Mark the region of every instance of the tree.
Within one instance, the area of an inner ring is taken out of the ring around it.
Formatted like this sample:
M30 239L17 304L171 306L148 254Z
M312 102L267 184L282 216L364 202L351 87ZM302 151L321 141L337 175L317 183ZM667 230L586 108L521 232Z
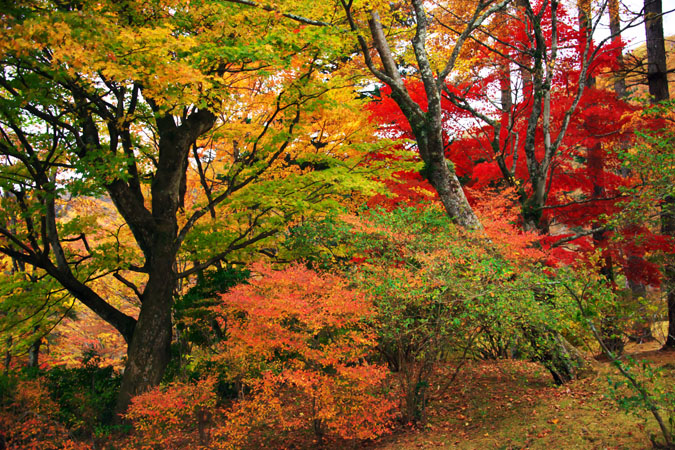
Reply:
M647 55L647 75L649 90L653 102L665 101L669 99L668 73L664 38L661 0L645 0L644 9ZM671 254L664 267L664 279L663 288L666 294L669 322L668 334L664 349L675 349L675 263ZM665 235L675 238L675 197L667 195L663 198L661 217L661 232Z
M627 122L621 115L632 110L629 105L610 94L592 87L595 75L615 66L621 47L620 41L595 45L590 38L590 30L598 24L599 16L592 16L585 6L581 15L558 3L520 1L514 9L496 14L493 24L479 28L472 49L470 67L454 85L443 91L444 128L458 137L447 143L446 155L454 164L457 174L468 188L472 205L479 205L474 191L486 192L511 186L518 189L522 208L521 220L524 227L543 233L542 244L553 248L552 257L567 262L593 247L592 236L605 255L608 276L616 253L610 246L601 215L616 212L621 187L629 182L618 175L621 162L605 150L610 142L619 142L629 133L620 127ZM371 108L380 123L388 124L387 132L395 128L398 136L414 138L405 118L392 112L393 92L383 89L381 99ZM563 223L570 231L555 237L548 236L551 225L557 228ZM438 13L435 18L443 30L455 31L456 26L448 25ZM408 83L408 91L416 93L422 90L422 83L415 80ZM570 241L579 246L574 252L561 247ZM558 377L568 371L562 367L555 370Z
M662 4L661 0L644 0L644 18L646 38L647 56L647 75L649 90L649 94L653 97L653 101L657 102L669 99L668 77L663 26L663 21Z
M409 124L421 158L425 165L424 174L436 191L449 216L460 225L467 228L479 228L480 224L467 201L454 169L448 162L445 155L445 139L443 127L443 114L441 103L443 92L447 91L446 80L455 67L463 45L475 30L497 11L503 9L511 0L479 2L469 15L466 27L458 36L445 63L432 62L427 47L429 28L429 18L423 0L411 0L410 6L401 6L393 13L403 16L399 21L406 33L414 32L411 42L416 65L407 66L424 86L424 94L420 100L414 100L401 74L402 69L386 37L380 13L375 9L367 8L366 14L370 37L381 61L382 69L378 68L372 58L368 44L359 27L353 2L340 0L351 28L357 35L359 45L367 66L371 73L391 90L391 97L397 104ZM397 25L392 19L388 25Z
M329 106L331 89L321 73L321 58L329 59L342 46L325 33L318 42L311 29L298 29L297 22L243 5L214 2L194 4L132 2L18 3L4 14L0 55L5 69L0 77L0 113L3 192L10 194L3 211L19 210L16 229L0 228L0 251L55 279L68 292L117 329L128 344L127 361L118 402L120 412L125 409L131 397L160 382L170 356L173 298L179 281L270 239L299 211L309 215L354 190L371 188L348 161L353 153L334 151L347 143L333 124L319 137L307 122ZM123 224L107 241L89 242L91 235L82 216L64 221L63 212L75 195L109 199ZM136 297L139 318L124 313L92 288L92 281L106 276ZM215 215L229 217L212 233L217 243L202 239L215 222L204 220ZM241 128L233 134L217 134L222 127L235 124ZM334 142L326 153L312 142ZM140 274L141 282L131 281L130 273ZM185 270L180 261L192 262ZM347 79L337 77L338 87Z

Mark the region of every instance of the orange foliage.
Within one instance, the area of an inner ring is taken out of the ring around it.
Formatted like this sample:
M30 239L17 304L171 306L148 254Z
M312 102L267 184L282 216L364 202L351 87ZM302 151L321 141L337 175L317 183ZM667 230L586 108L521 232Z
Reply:
M8 449L43 450L53 450L57 449L70 450L88 450L92 448L89 444L78 442L72 439L67 428L55 420L50 416L57 412L57 406L50 398L47 390L39 378L34 380L19 381L12 393L13 401L4 409L0 411L0 442L5 442Z
M282 271L275 271L268 265L259 262L251 267L257 275L249 285L241 285L222 296L223 304L215 308L228 332L228 340L223 344L219 359L228 368L231 380L249 387L252 395L238 402L230 413L227 426L218 431L231 442L246 435L246 431L262 423L285 430L310 428L321 438L326 432L347 440L372 438L386 431L392 402L381 395L381 386L386 374L386 368L365 362L365 358L375 345L374 337L363 325L363 320L372 316L373 305L361 294L348 288L346 281L334 275L321 275L300 265L291 266Z
M210 423L216 401L214 390L215 378L208 378L195 384L173 383L167 386L159 387L134 398L125 417L133 422L136 432L125 448L131 449L178 448L204 448L208 443L208 435Z
M265 439L265 430L273 432L276 439L293 430L314 432L318 438L371 439L387 432L394 403L384 393L383 384L388 371L384 367L366 362L366 358L375 347L375 338L363 322L372 317L373 305L360 293L348 288L348 282L337 276L317 273L297 264L277 272L265 263L252 265L254 276L249 284L239 285L222 297L223 303L213 308L227 336L208 365L215 363L221 368L220 377L239 386L239 398L228 408L216 407L215 377L193 384L173 383L134 398L126 417L134 424L135 434L125 448L206 448L235 449L258 444L252 439Z
M495 249L512 263L523 264L546 260L547 256L539 247L538 242L541 237L535 231L524 231L520 226L522 209L518 196L518 191L516 187L509 187L494 191L486 191L470 190L472 196L476 201L476 211L484 227L485 237L489 239Z

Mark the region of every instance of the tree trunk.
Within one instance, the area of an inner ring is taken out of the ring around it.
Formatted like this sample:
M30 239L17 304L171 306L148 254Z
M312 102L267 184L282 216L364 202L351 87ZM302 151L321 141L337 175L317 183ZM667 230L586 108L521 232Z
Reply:
M648 70L648 76L649 92L654 103L669 99L669 91L667 71L667 64L662 15L662 0L644 0L644 7ZM664 270L664 279L662 285L667 299L669 323L668 328L668 335L664 348L670 350L675 349L675 263L673 254L668 254ZM675 237L675 198L668 196L664 199L661 209L661 233L667 236Z
M587 148L587 169L589 178L593 180L592 199L598 200L604 198L606 193L605 184L605 161L601 143L598 142ZM606 313L601 318L602 323L601 330L603 341L606 347L611 349L616 354L622 354L624 346L621 331L617 324L617 319L614 314ZM578 5L578 13L580 26L585 34L585 39L592 39L590 32L592 25L590 17L590 2L586 0L579 0ZM614 285L614 271L611 256L604 254L600 272L610 285ZM606 237L604 231L599 231L592 234L594 248L602 250L605 245ZM596 88L596 78L589 74L585 81L587 88ZM598 223L591 223L591 227L597 227ZM614 27L620 27L620 23L614 23Z
M28 368L37 368L39 365L39 354L42 343L42 337L39 337L30 345L28 353Z
M619 41L621 38L621 23L619 5L619 0L609 0L608 5L610 25L610 31L613 41ZM616 77L614 81L614 91L620 99L627 99L628 95L624 76L623 74ZM633 301L637 303L639 298L645 296L646 290L644 285L636 281L631 281L629 284ZM623 340L620 348L612 346L613 342L609 341L605 343L608 349L614 353L621 354L623 349ZM651 336L651 327L648 320L647 325L641 327L643 331L639 331L638 334L642 334L646 332L646 336ZM630 170L622 167L621 172L622 176L626 177L630 177ZM637 256L632 256L628 255L629 260L634 259L636 263L641 264L641 258ZM623 67L623 57L620 53L616 59L620 67ZM629 146L629 142L621 142L622 150L626 150ZM602 329L600 333L605 333Z
M675 255L669 254L667 257L666 266L664 272L664 280L662 287L666 293L668 312L668 335L664 346L664 350L675 350ZM662 234L675 238L675 197L669 195L665 200L662 206L662 213L661 217L662 223Z
M159 137L159 158L157 170L152 182L152 227L139 230L149 276L148 281L141 297L141 309L127 353L127 361L117 401L116 413L121 414L125 412L133 396L140 394L159 384L170 360L170 349L172 337L172 315L173 297L178 281L174 266L179 248L177 211L183 200L188 156L189 150L198 137L214 125L216 117L206 109L193 112L179 127L172 116L167 114L156 118Z
M619 5L619 0L609 0L608 5L610 25L610 32L612 36L612 40L615 42L621 40L621 25ZM624 76L620 75L615 78L614 85L614 90L618 97L622 99L627 98L627 90ZM618 54L617 61L620 67L623 67L623 54Z
M400 74L398 64L393 56L377 11L373 9L368 23L375 48L380 57L384 72L376 68L370 56L370 51L364 39L359 35L359 43L369 69L374 75L392 89L391 98L396 102L410 125L416 140L421 158L425 164L424 175L437 192L449 217L459 226L469 229L481 228L481 224L468 202L453 168L449 166L445 156L445 148L443 138L443 117L441 103L442 91L447 73L436 78L426 50L427 17L422 0L412 0L412 4L416 21L416 32L411 42L419 68L419 72L424 85L427 104L426 112L411 97ZM351 1L349 5L343 3L353 32L359 30L351 16ZM450 69L455 61L451 58L444 72ZM456 43L456 51L462 46L463 41Z
M645 25L648 67L647 69L648 75L649 92L654 102L658 102L669 99L669 91L667 73L667 65L662 17L662 0L645 0L644 5Z
M535 352L534 359L542 364L551 374L556 384L561 385L574 380L593 370L589 363L578 350L557 331L547 324L543 323L539 325L529 326L523 329L524 335ZM534 294L538 302L543 304L552 302L552 296L536 288Z
M6 341L7 347L7 349L4 356L4 362L3 362L5 373L9 373L8 372L10 368L12 358L11 349L13 341L12 336L8 336Z
M479 220L473 211L467 200L460 183L453 168L449 167L451 163L445 159L442 142L434 142L433 145L440 146L441 148L431 152L431 157L424 161L428 170L428 179L437 192L442 203L448 215L455 223L464 228L471 229L476 229L481 227Z
M631 333L628 338L633 342L642 343L654 340L651 329L652 320L648 316L647 309L645 304L647 293L645 285L638 281L629 279L628 283L631 293L631 299L637 306L637 315L636 320L633 324ZM635 255L628 254L628 267L630 272L638 272L637 268L644 263L642 257Z
M127 361L117 401L116 411L121 414L125 412L133 396L140 394L159 384L170 359L170 349L172 334L172 326L171 311L176 280L173 268L174 258L170 250L163 252L159 251L153 257L150 270L150 275L143 296L143 302L132 340L127 351Z
M605 197L605 181L604 177L605 169L605 163L601 143L597 143L587 150L587 169L590 177L593 181L592 199L601 199ZM601 318L602 325L600 329L604 345L615 354L619 355L623 353L624 347L622 332L618 325L616 315L610 312L606 312ZM614 286L614 277L613 262L611 256L604 252L600 271L601 275L606 279L609 286ZM607 238L604 231L596 231L592 236L594 247L601 250L605 247ZM591 224L591 227L595 227L600 224Z

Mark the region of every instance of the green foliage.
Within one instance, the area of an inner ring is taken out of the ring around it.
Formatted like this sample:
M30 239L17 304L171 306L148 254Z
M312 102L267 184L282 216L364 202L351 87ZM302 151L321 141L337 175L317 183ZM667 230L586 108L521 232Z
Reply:
M218 294L227 292L233 287L246 281L250 275L250 270L233 267L225 268L206 272L199 277L196 285L189 289L187 293L177 299L174 305L174 312L178 329L190 343L198 345L206 345L212 342L214 338L218 338L220 331L212 327L213 313L208 309L219 302Z
M65 317L75 318L75 314L72 311L73 301L71 297L58 289L58 284L52 279L42 276L35 270L32 274L13 269L11 273L0 273L0 351L4 355L25 355L30 347L36 340L44 338L55 325Z
M562 293L566 294L574 303L577 308L577 319L594 337L605 354L619 371L620 376L608 377L609 387L609 396L615 400L621 409L646 420L650 415L658 423L667 448L672 448L673 442L672 438L675 427L675 393L672 375L664 376L667 372L647 361L637 362L629 356L621 358L610 350L604 343L599 324L600 318L604 317L603 309L616 302L616 295L609 287L597 270L576 271L567 269L560 273L558 284Z
M675 117L675 99L646 107L638 112L633 119L634 123L636 138L635 144L630 147L617 147L612 150L622 163L625 170L629 172L640 182L628 187L621 188L626 195L621 212L612 218L612 224L620 226L627 222L632 223L643 224L651 218L645 214L652 207L663 206L662 201L669 196L675 196L675 153L672 149L675 145L675 129L672 124Z
M671 434L674 430L675 413L670 413L675 402L675 392L672 388L672 375L665 368L655 366L653 362L647 360L637 361L629 355L616 363L622 365L624 369L637 379L650 392L649 399L645 399L640 393L635 391L629 380L624 377L608 376L609 392L610 397L615 400L622 410L646 420L652 403L657 405L667 415Z
M199 273L198 282L183 295L177 298L174 304L174 315L177 338L172 345L172 351L173 357L165 375L165 380L173 380L186 376L195 379L214 369L203 359L192 361L194 347L200 347L206 349L225 338L224 332L216 321L216 317L211 309L215 305L219 303L219 294L227 292L233 287L247 281L250 276L250 270L243 268L229 267ZM232 397L233 390L228 382L220 381L215 385L222 397Z
M16 377L12 376L9 372L0 373L0 406L4 407L8 405L12 398L12 394L16 387L17 381Z
M88 355L83 359L81 367L70 368L54 367L44 372L45 383L51 397L58 405L58 409L55 414L55 418L77 434L84 435L98 434L110 428L114 420L114 408L121 377L112 367L99 367L97 355Z
M371 297L377 313L371 324L378 336L378 351L399 379L404 407L402 415L406 421L423 420L428 388L437 364L452 359L460 366L464 359L475 354L502 357L517 342L520 355L542 360L553 344L551 336L571 327L569 304L541 291L549 280L533 256L514 256L528 254L528 241L514 241L503 247L478 232L467 232L457 229L441 210L430 205L422 208L401 208L388 212L380 210L363 211L359 216L333 217L294 229L290 242L305 251L306 258L317 266L345 271L355 284Z

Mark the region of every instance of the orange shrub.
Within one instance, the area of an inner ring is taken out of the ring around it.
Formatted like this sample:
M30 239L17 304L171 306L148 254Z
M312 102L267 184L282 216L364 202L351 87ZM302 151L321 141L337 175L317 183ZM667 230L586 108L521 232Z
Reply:
M208 444L210 423L215 406L216 398L214 391L215 378L208 378L194 384L174 383L156 388L133 399L125 417L133 423L135 432L126 448L156 449L190 448L202 448Z
M8 449L45 450L88 450L92 448L89 444L75 441L70 435L67 428L52 417L57 411L57 405L51 399L41 377L33 380L20 380L12 390L11 396L0 411L0 441L4 441Z
M367 358L375 345L375 338L363 321L372 317L373 305L360 293L347 287L347 281L337 276L317 273L298 264L277 272L268 265L259 263L252 266L253 277L248 284L238 286L222 296L223 303L214 308L227 335L216 359L226 371L229 380L245 387L242 391L251 393L237 401L227 417L227 421L216 432L224 449L246 440L250 433L259 427L287 430L291 429L312 430L318 438L329 435L347 439L369 439L386 432L393 403L383 394L383 384L387 371L384 367L368 363Z

